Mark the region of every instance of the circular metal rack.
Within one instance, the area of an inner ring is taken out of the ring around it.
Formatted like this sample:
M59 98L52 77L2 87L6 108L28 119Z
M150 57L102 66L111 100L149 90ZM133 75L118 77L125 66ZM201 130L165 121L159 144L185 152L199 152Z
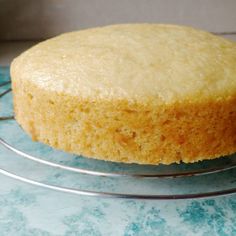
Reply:
M210 184L209 175L213 179L217 179L220 174L232 171L229 175L235 177L231 182L236 182L236 155L211 161L204 161L200 163L192 164L176 164L168 166L162 165L158 166L114 163L101 161L80 157L79 160L73 160L74 164L69 165L61 159L57 162L43 156L39 157L20 148L21 143L12 143L6 140L3 136L7 133L7 129L3 132L1 132L0 143L1 148L10 153L18 160L25 162L29 161L33 163L33 168L36 168L35 165L39 165L43 168L49 168L63 171L65 177L71 173L76 175L76 179L86 176L95 178L95 182L99 177L104 183L104 177L111 182L117 180L120 186L125 185L129 182L131 187L133 182L133 187L145 178L145 186L147 186L151 180L151 186L156 186L154 181L159 181L161 187L163 181L170 186L176 185L176 181L173 185L170 181L175 181L181 179L182 188L185 189L185 180L187 183L187 188L192 185L191 179L194 178L197 182L200 177L199 185L204 182L207 177ZM159 193L149 193L144 190L140 193L132 192L127 189L123 192L117 192L114 190L105 191L101 188L97 190L90 190L79 187L61 186L60 184L48 183L42 180L36 180L32 178L24 176L13 171L9 171L8 167L2 168L1 166L0 173L7 176L33 185L64 192L80 195L103 197L137 199L154 199L163 200L200 198L226 195L236 193L236 188L235 183L223 189L214 189L207 192L206 188L198 192L190 191L182 193L175 193L171 191L167 193L157 192ZM18 129L17 123L12 115L0 115L0 126L3 130L11 121L13 125L11 130ZM11 88L9 88L10 80L0 83L0 102L6 95L10 95ZM81 165L81 160L86 163ZM228 179L223 175L222 179ZM29 146L31 146L30 142L35 143L29 140ZM21 133L25 133L19 129ZM11 95L8 99L11 100Z

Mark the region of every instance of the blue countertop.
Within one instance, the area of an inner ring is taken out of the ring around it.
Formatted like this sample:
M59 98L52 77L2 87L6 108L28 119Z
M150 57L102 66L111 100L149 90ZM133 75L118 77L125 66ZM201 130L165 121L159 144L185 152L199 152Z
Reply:
M56 192L26 185L15 181L6 177L0 176L0 236L27 236L35 235L39 236L54 235L92 235L96 236L105 235L136 235L140 236L153 235L168 235L172 236L197 235L211 236L215 235L226 236L232 236L236 235L236 200L235 196L215 198L202 200L151 201L143 200L131 200L107 199L79 196Z

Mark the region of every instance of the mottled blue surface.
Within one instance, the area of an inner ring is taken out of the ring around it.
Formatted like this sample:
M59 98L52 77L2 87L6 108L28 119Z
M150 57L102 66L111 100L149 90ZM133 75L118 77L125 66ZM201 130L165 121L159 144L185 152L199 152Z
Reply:
M136 235L140 236L151 235L174 235L178 236L185 235L219 235L232 236L236 235L236 201L235 196L204 200L164 201L146 201L99 199L86 197L82 197L49 191L29 186L1 176L0 197L0 235L41 235L123 235Z
M195 235L212 236L216 235L227 236L236 236L236 195L208 199L194 200L160 201L134 200L105 199L79 196L47 190L22 183L4 176L0 175L0 236L30 236L65 235L70 236L81 235L85 236L89 235L142 236L151 235L170 236ZM42 167L33 163L26 164L4 149L0 147L0 166L18 173L24 173L35 179L52 183L91 188L112 190L121 189L124 184L130 187L130 182L125 180L115 182L111 180L91 178L84 176L68 175L67 173ZM159 185L160 190L166 188L165 192L188 192L188 187L191 192L198 191L193 188L204 185L211 189L219 189L229 185L235 186L236 176L236 171L232 170L212 177L199 177L195 179L166 181L152 183L143 181L143 185L148 192ZM57 151L55 156L51 149L36 143L31 146L31 152L36 155L43 154L51 155L51 160L58 159L64 163L76 165L75 161L84 161L79 158L70 159L66 161L63 160L63 153ZM29 140L24 136L16 135L9 121L7 129L0 124L0 134L16 145L20 142L22 148L27 147ZM7 115L10 111L5 106L0 106L1 115ZM6 71L0 68L0 81L5 80ZM134 182L132 191L137 191L140 186L138 182ZM88 163L82 163L85 167Z

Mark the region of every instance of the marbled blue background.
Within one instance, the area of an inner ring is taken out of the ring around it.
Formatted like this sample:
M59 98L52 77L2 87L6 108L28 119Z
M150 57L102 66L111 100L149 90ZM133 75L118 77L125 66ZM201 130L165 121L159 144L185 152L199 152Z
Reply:
M236 236L236 195L208 199L194 200L159 201L107 199L79 196L47 190L22 183L4 176L0 175L0 236L31 236L64 235L71 236L80 235L84 236L91 235L97 236L104 235L126 236L131 235L144 236L148 235L173 236L195 235L212 236L216 235L225 236ZM0 149L0 166L9 167L13 164L7 151ZM40 175L40 171L32 169L32 174L36 178ZM19 168L19 172L22 166L18 165L15 169Z
M39 236L54 235L112 235L139 235L137 236L161 235L179 236L186 235L202 235L207 236L211 235L232 236L236 235L236 201L235 196L200 200L157 201L105 199L77 196L45 190L40 188L28 186L10 179L6 177L0 176L0 236L20 235L27 236L35 235Z

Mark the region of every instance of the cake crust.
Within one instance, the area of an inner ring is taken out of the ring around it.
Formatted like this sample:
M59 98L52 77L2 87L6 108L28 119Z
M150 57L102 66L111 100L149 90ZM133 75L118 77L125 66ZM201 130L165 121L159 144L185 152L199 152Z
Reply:
M44 42L29 50L14 60L11 66L11 71L15 116L17 121L28 134L35 140L66 151L94 158L111 161L146 164L169 164L182 161L188 163L206 159L211 159L230 154L236 152L236 48L235 43L189 27L140 24L142 25L118 25L66 34ZM121 41L119 46L118 41L114 41L113 33ZM160 43L163 47L159 53L161 46L155 46L154 42ZM69 58L73 50L75 55ZM174 44L175 39L181 40ZM86 38L87 44L83 44ZM121 52L117 54L119 47Z

